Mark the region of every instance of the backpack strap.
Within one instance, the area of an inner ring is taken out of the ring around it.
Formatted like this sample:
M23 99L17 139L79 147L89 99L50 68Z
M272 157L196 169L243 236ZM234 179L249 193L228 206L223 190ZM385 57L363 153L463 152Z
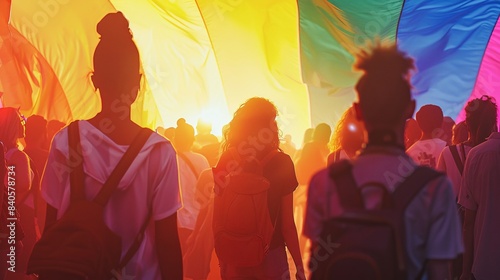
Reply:
M453 146L449 146L450 151L454 159L456 165L461 175L463 174L464 166L462 161L460 158L457 147L456 145L451 145Z
M70 173L70 203L81 200L85 200L84 185L83 158L80 140L79 126L79 122L77 121L71 123L68 127L68 141L69 151L68 162L68 166L73 167Z
M102 206L106 205L107 202L130 166L152 133L152 130L146 128L142 128L140 132L136 136L131 144L117 165L113 170L101 189L93 201L98 204Z
M198 173L194 165L190 159L184 153L180 152L177 153L177 154L188 166L192 172L194 176L198 179L200 175L200 173Z
M393 194L394 201L395 207L403 213L407 207L418 193L424 188L424 186L432 180L441 176L443 176L443 174L431 168L423 166L418 166L411 175L408 176L396 189Z
M343 209L364 209L364 203L362 195L356 183L352 173L352 164L347 160L342 160L335 163L331 164L328 168L330 178L332 178L335 184L339 197Z
M142 243L144 236L145 231L147 228L149 224L150 220L152 216L152 209L150 209L147 217L145 221L139 231L131 246L124 256L120 262L118 267L115 270L119 272L124 268L133 257L140 247Z

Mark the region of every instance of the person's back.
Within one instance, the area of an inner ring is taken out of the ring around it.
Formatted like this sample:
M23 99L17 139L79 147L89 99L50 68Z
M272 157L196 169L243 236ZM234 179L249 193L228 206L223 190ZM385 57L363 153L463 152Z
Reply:
M152 134L121 180L117 188L104 209L104 220L108 227L114 232L119 234L122 240L122 253L126 252L132 244L151 210L153 219L157 220L175 213L180 206L177 188L178 184L175 152L170 144L162 137L156 134ZM83 155L83 159L85 194L87 200L93 199L100 190L110 174L130 145L121 145L108 138L88 121L79 121L80 134L86 136L82 141L82 149L88 152ZM51 149L51 155L42 182L42 193L48 204L57 209L57 219L61 218L70 206L69 185L69 174L63 167L69 154L68 141L68 131L65 127L53 139ZM124 269L124 275L130 275L142 279L161 279L153 239L155 228L151 222L145 232L144 239L137 253ZM147 185L143 182L152 182Z
M458 197L462 177L463 167L466 160L468 154L472 147L463 143L444 148L441 153L438 162L436 169L442 172L446 173L452 184L455 197Z
M183 207L178 214L178 220L179 234L184 255L188 251L187 242L188 238L194 229L198 214L200 210L200 206L195 197L197 181L201 172L210 167L210 166L206 158L202 155L191 151L195 137L193 127L181 120L176 128L175 133L174 143L178 157L179 167L179 180Z
M221 156L214 170L215 191L214 206L214 224L215 248L219 259L222 279L289 279L290 274L285 247L287 248L295 264L298 279L305 279L302 261L293 214L293 193L298 185L291 157L278 150L279 145L278 126L276 121L277 109L268 99L255 97L246 101L235 113L225 133ZM260 131L268 131L272 137L262 141L252 142L247 139L258 139ZM236 247L245 249L248 255L242 254ZM260 188L260 192L255 192L255 188ZM241 203L231 203L234 199Z
M125 255L131 252L131 258L122 270L123 278L148 279L182 279L182 259L177 230L177 211L181 206L179 192L177 162L174 150L169 141L158 135L142 128L131 120L131 105L137 97L141 78L139 52L133 40L127 20L121 12L107 14L98 24L96 29L101 37L93 56L94 71L91 77L95 88L99 90L102 109L92 119L79 121L75 127L80 136L81 151L70 151L68 137L68 128L64 128L54 137L42 183L42 194L47 203L47 214L45 231L41 240L50 240L51 233L57 233L58 226L69 217L64 213L75 213L67 209L75 202L76 195L71 194L71 189L76 190L75 181L77 172L72 172L82 164L84 195L87 200L94 198L110 177L118 179L116 183L110 183L117 188L105 188L112 191L109 199L103 206L103 217L95 217L97 225L103 223L121 242L120 261L127 261ZM111 175L121 158L131 146L138 147L134 145L142 135L148 135L147 140L131 163L124 173L123 177L119 178ZM39 279L64 279L54 277L53 273L59 275L64 268L51 265L50 271L44 270ZM76 265L83 267L94 260L83 259L86 255L76 256ZM39 254L30 260L33 265L43 263L47 265L45 256ZM81 236L92 239L76 228L67 235L79 232ZM121 102L119 112L115 108L117 99ZM63 255L67 250L63 248L58 255ZM56 264L67 260L55 259ZM137 250L132 249L132 244L137 244ZM139 234L145 225L144 235ZM43 248L39 252L46 253Z
M365 72L356 86L360 103L354 104L357 116L364 122L368 135L368 141L365 147L352 163L352 173L357 186L369 186L362 189L362 200L366 209L378 209L381 205L382 189L373 187L382 185L390 193L394 192L403 181L416 170L416 165L404 151L404 131L406 120L414 113L415 103L410 94L411 85L407 79L409 70L413 68L413 61L397 50L396 46L388 47L377 46L371 53L363 52L356 66ZM451 185L445 176L440 176L427 182L406 207L404 214L404 235L406 257L407 279L415 279L420 272L427 272L429 279L447 279L449 260L454 259L462 250L459 222L456 212L456 208ZM316 253L319 246L335 254L336 246L349 246L349 244L336 244L334 240L326 240L320 239L326 223L342 215L344 211L339 197L339 189L331 178L329 170L325 169L313 176L309 188L304 234L311 239L312 244L310 266L319 265L326 258Z
M500 214L500 205L497 198L500 197L500 173L498 168L500 165L500 133L493 133L490 139L474 148L470 152L466 164L462 185L462 192L458 203L475 212L474 235L474 252L472 272L477 280L490 279L495 279L500 273L500 267L492 262L500 259L500 240L498 236L500 233L500 227L498 223L498 217Z
M500 244L498 236L500 232L500 227L498 223L498 215L500 215L500 206L497 201L500 196L500 174L499 170L500 162L500 135L497 131L497 106L490 97L484 96L476 102L478 106L470 106L475 110L483 111L480 114L480 126L476 129L483 132L476 134L476 141L481 141L487 131L493 131L486 141L476 146L469 152L464 169L458 203L465 207L464 230L464 238L465 248L462 279L471 279L472 275L478 280L496 279L500 273L500 268L497 261L500 257Z
M447 143L439 138L438 137L439 133L442 129L441 128L443 120L443 112L437 105L425 105L416 113L416 119L422 131L422 137L409 148L408 148L407 152L415 162L421 165L428 166L432 168L436 168L441 151L446 147Z

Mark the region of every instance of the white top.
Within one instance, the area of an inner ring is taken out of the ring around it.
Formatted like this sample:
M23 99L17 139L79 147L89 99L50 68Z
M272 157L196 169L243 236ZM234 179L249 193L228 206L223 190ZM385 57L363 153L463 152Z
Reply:
M500 195L500 133L497 132L492 134L487 141L473 148L470 152L466 161L459 199L459 203L466 208L476 212L474 231L474 256L472 272L477 280L492 279L498 279L500 274L500 267L499 263L500 257L500 225L499 221L500 211L500 203L498 202Z
M409 148L408 147L407 153L417 164L431 167L436 168L440 154L447 144L446 142L442 140L437 138L432 138L434 139L420 140L416 142Z
M175 213L181 206L179 191L177 164L175 152L169 141L154 132L147 141L127 171L104 209L104 219L109 228L122 237L122 257L128 251L151 209L153 221L157 221L168 217ZM99 130L86 121L79 121L82 151L84 158L83 163L85 178L86 196L88 200L94 198L128 147L116 144ZM54 137L42 181L42 195L49 204L58 210L58 220L64 214L69 205L70 194L69 177L70 168L67 164L68 152L68 131L65 127ZM124 277L136 277L133 279L142 279L161 280L161 275L155 247L154 224L152 220L146 230L143 242L136 254L123 270Z
M457 166L454 158L450 150L450 147L445 147L441 153L438 161L437 170L441 171L447 174L448 177L452 183L455 196L458 198L462 176ZM457 149L461 161L465 166L465 159L467 155L471 149L471 147L463 144L456 145ZM463 154L462 150L462 146L464 147L465 155Z
M405 214L406 245L409 279L415 279L422 267L426 259L454 259L463 249L460 224L458 219L455 200L450 182L444 175L429 182L407 207ZM386 186L389 191L393 192L401 182L415 170L416 164L401 150L394 148L371 147L364 150L370 149L370 153L361 153L353 162L353 175L358 186L371 182L379 182ZM328 170L324 169L315 175L311 181L309 188L304 230L304 234L313 241L317 241L321 233L323 223L329 219L343 213L334 182L329 178ZM369 195L369 192L364 192L364 198L367 209L372 209L380 203L380 195ZM328 193L329 193L330 209L326 210Z
M200 154L192 152L182 152L187 157L194 167L196 175L182 157L178 156L178 160L180 179L181 194L183 207L178 213L178 228L185 228L190 230L194 230L196 220L200 210L200 205L195 196L198 177L202 171L210 167L210 166L206 158Z

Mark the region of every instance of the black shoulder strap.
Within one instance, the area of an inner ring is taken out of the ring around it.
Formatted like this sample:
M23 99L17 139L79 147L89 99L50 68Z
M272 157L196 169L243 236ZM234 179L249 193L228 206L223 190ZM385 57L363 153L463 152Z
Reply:
M70 202L72 202L85 199L84 189L84 185L83 156L80 142L79 123L78 121L73 121L68 127L68 142L69 150L68 161L68 165L70 168Z
M431 168L423 166L418 166L411 175L408 176L396 189L393 194L394 202L396 209L403 213L406 208L417 194L422 190L427 183L436 178L443 175L443 174Z
M127 251L116 270L121 271L128 263L133 257L137 251L140 247L141 244L144 237L145 230L146 230L149 224L150 220L152 216L152 210L150 209L147 217L141 228L128 251Z
M460 158L457 147L456 145L451 145L453 146L449 146L450 151L454 159L456 165L461 175L463 174L464 166L462 161Z
M137 134L132 143L127 150L114 169L93 201L103 206L105 205L118 185L124 175L152 133L152 130L146 128L142 128L140 132Z
M328 167L329 171L329 176L334 180L335 184L339 197L343 209L364 209L364 203L362 195L356 183L352 173L352 164L347 160L342 160L332 164Z

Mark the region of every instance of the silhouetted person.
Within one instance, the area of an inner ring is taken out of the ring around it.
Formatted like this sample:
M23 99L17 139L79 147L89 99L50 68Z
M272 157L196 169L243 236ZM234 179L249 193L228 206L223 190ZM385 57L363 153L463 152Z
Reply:
M489 96L483 96L482 98L478 98L470 101L465 107L466 115L466 119L462 125L466 128L470 128L467 140L452 146L444 148L439 159L438 170L445 172L453 183L455 195L458 197L463 170L468 153L472 148L485 141L488 136L497 129L493 127L492 121L496 116L494 115L496 106L489 98Z
M416 120L412 118L411 118L406 121L405 131L404 136L405 134L405 148L407 149L410 147L421 138L422 134L422 132Z
M205 146L211 144L215 144L219 142L218 138L210 132L212 132L212 127L211 123L204 121L200 119L197 123L196 129L197 133L195 136L195 142L194 144L197 149L200 149Z
M343 114L337 125L335 132L332 137L330 148L332 152L328 157L327 163L328 165L341 159L352 159L362 147L365 142L365 131L364 124L357 119L355 113L354 108L350 106Z
M167 128L166 128L163 134L164 137L171 141L173 141L175 136L175 128L173 127L169 127Z
M497 279L500 274L500 267L498 263L500 256L500 226L498 219L500 212L500 205L498 201L500 194L500 174L499 170L500 162L500 134L497 125L497 106L492 98L485 96L470 102L466 108L467 115L480 111L472 123L478 121L478 126L471 125L467 122L471 132L475 134L472 138L473 143L479 143L469 153L465 165L459 198L459 203L465 208L464 229L464 236L465 250L463 260L463 272L460 280L467 280L474 279L481 280ZM487 131L492 131L489 137L485 138Z
M292 141L292 137L290 134L286 134L283 139L284 140L280 143L280 147L283 152L287 154L291 157L293 157L297 151L295 145Z
M297 161L300 157L303 149L306 144L312 141L313 133L314 132L314 128L309 128L305 130L302 143L302 146L297 150L295 154L292 158L296 164Z
M52 140L56 133L60 131L66 125L65 123L58 120L51 120L47 122L47 139L46 144L47 150L50 145Z
M438 137L443 134L442 126L443 118L443 113L440 107L433 105L423 105L416 115L417 122L422 131L422 135L420 139L407 149L407 152L414 161L420 165L428 166L434 168L436 168L440 153L447 144L447 143Z
M355 86L359 102L354 104L357 118L364 123L368 134L368 142L355 160L349 164L353 167L350 171L357 186L371 186L371 184L381 184L391 193L398 189L400 183L416 169L417 165L405 154L404 143L404 133L406 120L412 116L415 108L415 102L411 97L411 85L409 79L409 71L414 67L413 60L398 50L395 45L389 46L376 45L371 51L363 51L358 57L355 67L364 72ZM462 250L462 243L458 218L451 185L445 176L439 176L425 184L405 210L404 218L407 279L415 279L420 271L427 272L428 279L433 280L449 279L448 268L449 260L454 259ZM348 209L344 209L337 182L331 179L329 169L323 169L312 178L309 188L304 234L311 239L312 245L311 265L326 258L322 255L316 255L314 251L326 243L334 254L338 247L331 248L330 244L336 240L327 241L320 239L327 223L333 218L341 216ZM382 202L381 189L361 189L359 193L362 197L362 203L366 209L380 209ZM348 244L338 244L342 247Z
M196 185L201 172L210 167L206 158L202 155L191 151L195 139L194 128L190 125L186 123L182 118L177 124L175 131L174 146L177 152L179 168L179 177L183 208L178 211L178 231L182 249L184 256L188 249L187 244L187 240L195 228L196 221L200 210L200 204L196 199Z
M44 144L46 143L47 139L47 122L44 118L40 116L35 115L28 118L26 124L26 134L25 138L26 146L24 152L28 154L33 161L38 172L42 175L48 156L48 150L44 148Z
M453 127L455 126L455 122L452 118L448 116L444 116L443 118L442 127L441 125L442 132L438 134L439 138L444 141L447 142L447 146L451 145L452 143Z
M444 148L440 156L437 168L438 170L446 173L453 185L455 196L458 200L461 182L463 176L465 163L471 149L478 144L475 139L484 139L497 129L493 123L496 118L496 105L485 96L484 99L475 99L469 102L465 108L466 114L466 120L462 124L465 129L470 126L472 129L467 139L461 143ZM460 258L454 261L453 270L453 278L459 278L462 272L462 259ZM464 209L459 207L459 212L462 222L464 217ZM488 130L483 130L478 128L483 125L491 128ZM478 131L482 131L483 136L477 136Z
M197 133L195 136L195 141L192 149L193 151L202 155L208 160L210 166L214 166L217 162L219 154L220 144L218 138L212 134L212 127L211 123L199 119L197 123L196 129Z
M6 107L0 109L0 141L4 144L5 150L5 158L7 167L11 167L14 173L10 176L14 179L15 199L15 206L20 216L20 223L25 233L25 236L22 241L24 245L17 244L14 246L16 251L16 260L15 273L11 272L7 272L6 279L19 280L27 279L26 270L28 259L37 237L36 235L34 201L31 192L32 183L34 178L29 159L27 155L18 148L18 140L25 137L25 121L15 108ZM2 262L5 256L2 256Z
M329 125L325 123L319 123L315 128L313 134L312 141L304 145L300 158L296 161L296 170L298 182L302 185L306 185L314 174L315 173L325 167L327 163L327 158L329 153L328 144L330 137L331 133L331 129Z
M45 149L45 144L47 141L47 122L42 116L33 115L28 118L26 122L26 134L25 138L26 146L24 151L32 160L33 165L31 167L35 174L32 186L33 190L32 195L36 199L35 208L35 212L38 227L42 230L42 228L45 223L45 204L42 198L39 194L40 184L40 180L46 164L48 156L48 150Z
M156 129L156 132L160 135L164 135L165 129L164 127L160 126L159 125Z
M224 195L230 191L226 188L234 187L239 188L244 186L231 185L231 178L226 176L238 174L234 172L239 168L243 172L255 172L256 166L255 160L261 162L267 158L267 162L262 167L262 176L270 183L267 192L267 206L271 222L275 225L268 252L261 263L255 266L247 267L230 264L220 260L221 274L222 279L290 279L289 270L285 248L287 247L298 271L296 277L300 280L305 279L303 266L293 214L293 193L298 184L296 178L291 157L279 151L278 125L276 121L277 109L269 100L262 98L251 98L238 108L224 133L223 152L219 161L213 172L215 181L214 226L219 225L225 221L216 220L230 214L236 219L241 216L242 220L249 213L227 213L223 212L218 214L217 207L225 207L217 204L217 199L224 199ZM238 257L242 260L249 256L242 255ZM221 246L231 246L230 242ZM257 221L265 222L264 218ZM261 137L265 133L267 137ZM255 209L247 209L251 212Z
M174 149L168 141L153 132L129 168L104 208L104 222L113 232L121 237L122 254L126 253L151 212L151 217L138 250L122 271L124 278L156 280L163 279L182 279L182 259L177 230L177 211L181 206L179 191L177 162ZM89 200L95 197L120 159L136 137L143 129L130 119L130 107L137 97L141 78L139 52L133 40L128 22L121 12L107 14L96 26L100 39L93 56L94 71L91 77L94 85L101 97L101 111L91 119L78 121L83 155L85 195ZM47 229L67 212L70 200L70 186L68 160L68 129L64 128L54 137L42 183L42 192L47 202ZM118 103L120 110L116 110Z

